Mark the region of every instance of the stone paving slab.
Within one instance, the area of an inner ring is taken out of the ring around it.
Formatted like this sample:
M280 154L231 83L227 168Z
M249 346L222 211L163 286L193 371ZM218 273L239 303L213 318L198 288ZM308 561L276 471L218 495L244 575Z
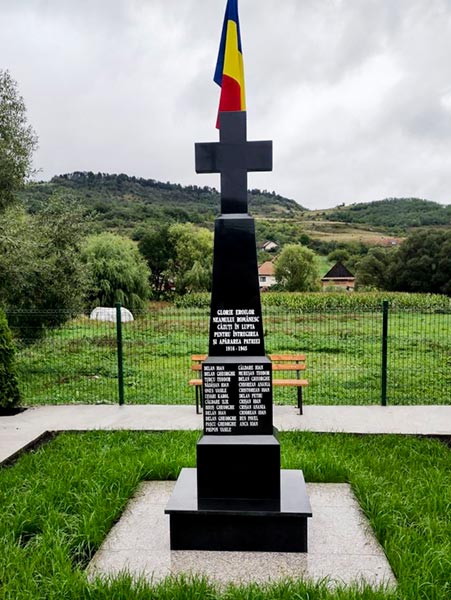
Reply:
M104 429L109 430L125 429L140 430L194 430L202 428L202 415L196 415L195 407L187 405L60 405L58 406L45 406L33 407L24 412L14 416L1 418L0 425L20 427L25 426L39 426L51 431Z
M274 410L274 424L280 431L307 430L322 432L379 433L434 435L451 435L451 406L306 406L302 416L294 406L283 406L275 405ZM197 415L193 406L189 405L61 405L33 407L17 415L8 417L0 417L0 430L13 428L35 427L48 430L134 429L141 430L190 430L202 428L202 415Z
M39 429L6 429L0 428L0 464L9 460L10 460L19 453L38 442L45 434L45 430Z
M47 431L92 430L102 429L107 430L202 430L202 415L197 415L193 405L61 405L33 407L14 416L0 417L0 464ZM305 430L319 432L343 432L354 433L438 435L451 436L451 406L305 406L302 416L294 406L276 406L274 408L274 425L281 431Z
M377 587L382 586L395 587L396 580L386 558L356 500L348 484L307 484L313 515L309 522L309 550L308 554L296 553L181 551L169 551L169 517L164 514L164 509L174 486L174 482L144 482L129 503L120 520L112 529L88 567L89 576L113 577L125 571L136 577L142 576L154 582L171 575L185 574L204 575L221 584L277 581L286 578L301 578L312 581L327 579L330 585L359 583Z
M451 405L417 406L347 406L304 406L304 415L299 415L286 406L276 406L274 422L281 431L304 430L320 432L340 432L364 434L399 434L436 435L451 436Z

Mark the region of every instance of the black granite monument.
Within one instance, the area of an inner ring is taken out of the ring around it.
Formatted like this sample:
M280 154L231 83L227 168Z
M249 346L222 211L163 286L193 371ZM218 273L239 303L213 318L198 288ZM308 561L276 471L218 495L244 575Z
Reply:
M203 364L204 433L197 445L197 469L183 469L165 511L170 517L170 537L172 550L213 550L307 552L307 520L312 514L301 470L280 470L280 447L272 416L271 362L265 355L256 248L254 220L248 213L247 198L247 172L272 170L272 142L247 142L246 137L246 112L222 112L220 116L220 143L197 143L195 149L197 173L221 173L221 214L215 221L213 278L210 324L209 355Z

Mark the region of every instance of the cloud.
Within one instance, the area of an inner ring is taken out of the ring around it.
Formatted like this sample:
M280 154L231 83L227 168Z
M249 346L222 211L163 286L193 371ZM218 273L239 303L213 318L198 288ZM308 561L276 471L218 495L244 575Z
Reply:
M450 0L286 0L276 5L268 0L241 0L240 9L246 76L249 139L274 139L274 173L250 174L250 186L274 190L312 208L396 196L419 196L450 204L451 112L451 82L448 74L451 51L451 4ZM45 179L62 172L82 169L109 172L123 172L162 180L218 186L218 176L197 176L194 171L193 143L218 139L214 128L219 92L212 79L226 0L51 0L0 1L2 32L0 42L1 68L9 68L26 100L30 121L40 137L40 146L35 162Z

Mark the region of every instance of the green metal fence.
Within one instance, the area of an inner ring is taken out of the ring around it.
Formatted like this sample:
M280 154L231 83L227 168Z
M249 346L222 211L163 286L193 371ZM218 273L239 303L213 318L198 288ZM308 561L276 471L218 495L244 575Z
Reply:
M187 385L191 375L191 354L207 353L209 312L205 309L179 309L172 305L158 304L145 311L136 313L134 321L118 327L115 323L90 320L88 315L71 318L63 325L50 329L42 337L39 324L43 313L9 311L8 316L16 340L19 377L24 404L111 403L194 404L194 391ZM265 344L267 353L305 353L307 358L306 378L310 381L304 397L306 404L451 404L451 315L446 313L408 310L393 310L381 305L380 310L364 311L300 312L269 308L264 309ZM278 387L274 392L275 403L295 404L296 389ZM58 323L71 316L60 313L50 313Z

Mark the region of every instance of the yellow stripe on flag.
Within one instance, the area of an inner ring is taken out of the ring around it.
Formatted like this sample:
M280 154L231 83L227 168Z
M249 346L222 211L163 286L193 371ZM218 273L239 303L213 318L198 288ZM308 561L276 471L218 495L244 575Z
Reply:
M242 108L244 111L244 73L243 58L238 49L238 33L236 21L229 20L227 28L226 45L225 49L224 68L223 73L228 76L234 79L239 83L241 91Z
M245 92L244 77L244 63L242 53L238 52L239 59L240 79L241 103L241 110L244 111L246 110Z

